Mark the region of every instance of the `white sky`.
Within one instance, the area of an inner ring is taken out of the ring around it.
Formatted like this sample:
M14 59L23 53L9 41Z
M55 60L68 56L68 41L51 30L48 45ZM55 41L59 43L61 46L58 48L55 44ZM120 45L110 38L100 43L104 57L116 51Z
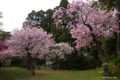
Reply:
M10 32L15 28L20 28L18 29L22 28L22 24L25 20L28 14L33 10L38 11L42 9L42 10L46 11L48 9L52 9L56 7L57 6L59 6L61 0L0 0L0 13L2 10L3 15L3 19L0 19L0 21L4 22L3 23L3 27L2 25L4 31L10 31ZM73 0L68 0L70 4Z

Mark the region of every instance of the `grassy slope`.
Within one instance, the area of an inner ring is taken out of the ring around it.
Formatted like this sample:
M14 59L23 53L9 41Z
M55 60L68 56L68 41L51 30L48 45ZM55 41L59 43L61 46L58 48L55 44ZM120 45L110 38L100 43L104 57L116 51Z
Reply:
M102 79L102 72L103 74L102 68L97 70L98 71L93 70L79 71L75 71L61 70L62 71L58 70L54 71L56 70L37 70L35 71L36 75L37 76L31 76L29 75L29 71L26 69L15 67L10 67L8 68L0 68L0 80L104 80L106 79ZM120 80L120 79L113 79L116 80Z

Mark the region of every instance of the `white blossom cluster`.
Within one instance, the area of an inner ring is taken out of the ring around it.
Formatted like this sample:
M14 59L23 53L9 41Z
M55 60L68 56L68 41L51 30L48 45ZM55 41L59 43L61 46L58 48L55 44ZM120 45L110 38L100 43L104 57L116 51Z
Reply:
M107 66L109 64L106 62L102 64L104 65L102 66Z
M63 43L58 43L54 45L51 49L49 53L49 57L53 59L58 58L58 59L62 59L65 58L65 55L68 55L72 53L73 49L73 48L66 43L65 43L61 42Z
M46 65L50 65L54 63L52 62L47 62Z

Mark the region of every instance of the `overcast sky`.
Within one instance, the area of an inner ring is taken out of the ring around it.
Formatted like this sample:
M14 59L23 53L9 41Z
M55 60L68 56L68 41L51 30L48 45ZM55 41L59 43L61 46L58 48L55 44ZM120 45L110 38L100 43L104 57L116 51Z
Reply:
M22 28L22 24L25 20L28 14L33 10L38 11L42 9L42 10L46 11L48 9L52 9L56 7L57 6L59 6L61 0L0 0L0 13L2 10L3 15L3 19L0 19L0 21L4 22L3 23L3 27L2 25L4 31L10 31L10 32L15 28L20 28L18 29ZM70 4L73 0L68 0Z

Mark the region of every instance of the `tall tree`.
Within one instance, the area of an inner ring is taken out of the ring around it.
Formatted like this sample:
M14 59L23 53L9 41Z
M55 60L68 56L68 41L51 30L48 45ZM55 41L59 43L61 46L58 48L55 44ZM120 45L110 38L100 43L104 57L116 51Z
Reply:
M116 15L115 13L114 18L112 17L114 13L114 11L110 11L110 12L105 14L104 15L105 11L100 11L96 9L89 7L90 6L86 3L82 2L82 0L80 1L73 1L69 6L68 5L69 9L66 9L67 16L71 17L72 19L73 17L73 22L75 21L79 22L75 25L71 22L70 23L70 27L74 29L71 30L72 37L78 39L74 42L77 43L76 48L79 49L81 47L85 47L85 46L90 44L90 42L94 42L96 45L97 50L100 56L100 57L104 64L103 63L104 69L104 76L108 76L109 75L108 68L105 67L108 67L107 61L106 61L104 52L101 46L102 44L102 43L101 39L106 38L112 37L114 36L112 32L115 31L117 31L118 26L117 25L116 19ZM63 19L62 21L59 17L56 23L57 24L63 25L61 24L63 24ZM55 21L56 19L55 17L58 16L59 11L60 12L62 12L61 9L57 10L55 14L54 15ZM74 14L72 13L76 13L75 17L76 16L80 16L75 18L74 19ZM64 28L67 26L58 26L56 27L60 27ZM63 14L64 16L64 12L62 15L61 13L61 18Z
M52 19L53 11L54 10L49 9L46 11L42 11L44 10L37 11L37 12L33 10L31 13L29 13L27 18L25 19L29 20L33 20L37 22L39 22L39 24L38 25L44 29L46 31L48 32L46 33L50 33L50 30L52 25L54 21L53 17Z
M10 37L11 36L10 32L3 31L1 26L0 29L0 39L4 41ZM0 18L3 18L2 12L0 12ZM4 25L2 24L4 23L0 22L0 26Z
M37 12L34 10L30 13L29 13L27 18L25 19L28 20L32 20L39 23L38 25L44 29L43 23L44 25L45 16L44 18L45 12L42 10L41 10ZM37 27L37 26L36 25L36 27Z
M2 67L2 61L5 59L6 55L7 54L1 53L6 50L7 50L7 47L5 43L7 42L5 41L0 40L0 67Z
M0 35L0 39L4 41L10 38L11 36L10 32L2 31L1 31Z
M61 0L59 7L63 7L67 9L67 5L69 4L68 0Z
M3 18L2 13L1 11L0 14L0 18ZM4 23L0 22L0 26L4 25L2 24Z
M50 30L54 22L54 20L52 16L53 16L53 10L49 9L45 12L45 16L44 25L45 29L44 30L48 32L49 34L50 32Z
M3 22L0 22L0 34L2 34L2 28ZM1 11L0 14L0 18L3 18L2 13Z
M18 56L22 58L25 58L28 64L29 64L30 70L30 75L32 76L36 73L34 72L35 68L34 59L37 58L41 58L41 55L45 55L45 54L49 53L49 46L55 45L54 44L53 38L52 40L51 37L52 35L51 34L47 34L47 32L45 32L42 28L38 29L34 27L31 26L35 25L35 22L31 22L30 20L29 21L25 21L25 23L24 21L25 27L20 30L14 30L10 40L7 40L7 42L8 50L3 53L8 53L13 56ZM29 25L28 25L30 22L32 23Z
M109 12L110 10L114 10L117 9L119 13L120 11L120 0L98 0L98 2L95 1L92 6L93 7L99 7L104 10L107 10ZM118 22L119 27L118 28L117 37L116 50L119 57L120 57L120 22L119 22L120 20L120 15L118 12L117 16L118 14L118 20L117 20L119 23Z
M69 28L63 29L56 28L56 25L54 24L51 29L51 33L54 35L51 37L55 39L53 40L57 43L63 42L67 43L71 43L75 41L74 37L73 39L72 36L70 33L70 29ZM71 44L71 46L72 46L72 45Z
M73 46L72 42L76 41L74 40L76 39L73 39L70 33L70 31L69 27L65 29L58 28L54 27L58 24L54 24L51 29L51 33L53 34L53 38L55 39L55 42L59 43L60 42L64 42L72 44L70 45ZM61 10L63 10L61 13L57 13L60 15L58 16L55 17L58 18L59 18L63 20L63 24L61 25L67 26L67 24L69 24L70 17L67 16L65 10L66 8L67 10L67 5L69 4L68 0L61 0L60 4L58 8L56 10L60 8L61 9L61 7L65 8ZM62 12L63 13L65 13L64 16L65 17L61 17ZM67 18L67 21L64 22L64 20L66 20ZM54 23L56 23L55 20ZM55 10L55 9L54 8L54 10ZM53 16L54 18L54 15Z
M25 19L29 20L40 21L36 19L37 15L36 16L36 11L34 10L32 11L30 12L32 13L29 13L27 18Z

